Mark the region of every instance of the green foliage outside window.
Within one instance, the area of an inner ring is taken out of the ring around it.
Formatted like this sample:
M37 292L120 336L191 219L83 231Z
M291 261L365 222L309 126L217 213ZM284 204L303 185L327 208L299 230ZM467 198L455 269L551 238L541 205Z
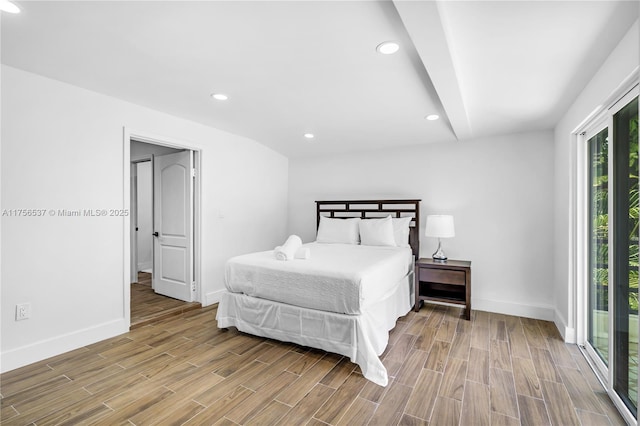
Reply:
M595 297L596 309L608 311L608 178L607 168L608 162L608 140L604 139L597 154L593 156L591 166L593 171L592 192L591 191L593 209L592 213L593 247L595 248L593 273L592 282L597 283ZM629 132L630 149L629 160L629 195L628 199L629 235L629 305L630 313L638 314L638 287L639 249L638 238L640 218L639 204L640 200L638 172L639 168L638 149L638 117L636 116L630 121Z

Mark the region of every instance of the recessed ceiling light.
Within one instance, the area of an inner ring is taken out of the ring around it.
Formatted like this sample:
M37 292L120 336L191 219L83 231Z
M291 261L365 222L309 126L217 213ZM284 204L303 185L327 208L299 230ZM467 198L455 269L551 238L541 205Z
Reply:
M439 115L435 114L430 114L432 115L427 115L425 118L430 121L438 120L439 119Z
M306 133L305 132L304 137L308 139L313 139L315 137L314 134L310 133Z
M214 99L223 101L228 99L228 96L224 94L220 93L215 93L211 95Z
M20 11L19 7L10 1L8 0L0 0L0 11L2 11L14 14L20 13Z
M387 55L395 53L399 50L399 44L395 42L391 41L387 41L380 44L376 47L376 49L379 53Z

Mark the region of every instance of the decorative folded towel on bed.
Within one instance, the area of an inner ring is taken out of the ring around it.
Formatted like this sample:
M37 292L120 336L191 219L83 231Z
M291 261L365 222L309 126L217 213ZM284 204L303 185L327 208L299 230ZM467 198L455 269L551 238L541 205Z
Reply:
M311 251L310 248L306 247L302 247L297 250L295 254L294 259L302 260L306 260L310 259L311 255ZM282 247L283 246L276 246L274 250L276 252L280 251Z
M274 250L275 259L285 261L294 259L297 251L302 245L302 240L296 235L290 235L282 246L277 246Z
M300 259L305 260L310 259L311 255L311 253L310 248L306 247L301 247L296 251L295 255L295 259Z

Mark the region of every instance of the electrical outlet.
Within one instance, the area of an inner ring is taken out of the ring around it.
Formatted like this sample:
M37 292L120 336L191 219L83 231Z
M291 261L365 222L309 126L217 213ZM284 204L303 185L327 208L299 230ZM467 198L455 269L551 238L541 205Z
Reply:
M17 304L16 307L16 321L23 320L30 318L31 310L31 304L29 303L24 303L22 304Z

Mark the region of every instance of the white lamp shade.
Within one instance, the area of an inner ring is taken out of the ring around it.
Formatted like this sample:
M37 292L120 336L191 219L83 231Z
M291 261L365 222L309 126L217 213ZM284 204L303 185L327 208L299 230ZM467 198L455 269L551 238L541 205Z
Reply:
M429 237L448 238L455 236L454 221L453 216L449 215L428 215L426 221L425 236Z
M14 14L20 13L20 11L19 7L8 0L0 0L0 11L6 12Z

